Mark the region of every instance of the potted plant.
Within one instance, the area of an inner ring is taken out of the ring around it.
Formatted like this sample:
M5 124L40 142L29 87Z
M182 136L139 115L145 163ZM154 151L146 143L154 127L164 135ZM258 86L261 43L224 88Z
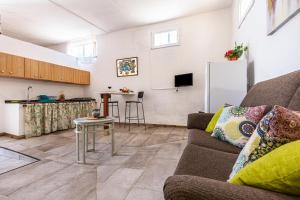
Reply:
M239 59L243 54L244 53L248 50L248 48L246 45L244 48L243 44L237 45L235 42L235 46L234 49L230 50L229 50L226 52L224 57L228 59L230 61L235 61Z

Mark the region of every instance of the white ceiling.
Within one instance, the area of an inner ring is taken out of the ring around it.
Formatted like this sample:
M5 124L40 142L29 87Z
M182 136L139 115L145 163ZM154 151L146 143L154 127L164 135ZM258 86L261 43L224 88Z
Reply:
M160 22L194 14L216 10L231 6L232 0L0 0L0 14L2 17L2 32L6 35L42 45L48 45L61 43L93 35L112 32L118 30L149 24Z

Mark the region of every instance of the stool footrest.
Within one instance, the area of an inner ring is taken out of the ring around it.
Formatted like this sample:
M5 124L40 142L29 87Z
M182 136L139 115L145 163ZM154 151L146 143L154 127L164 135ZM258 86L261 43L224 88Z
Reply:
M144 118L130 117L126 117L126 119L135 120L143 120Z

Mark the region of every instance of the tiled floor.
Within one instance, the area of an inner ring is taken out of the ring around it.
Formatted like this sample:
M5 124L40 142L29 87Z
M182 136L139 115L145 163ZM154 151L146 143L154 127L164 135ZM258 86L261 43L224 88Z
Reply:
M16 140L8 137L0 136L0 146L6 147L41 159L41 161L15 170L2 175L0 175L0 199L23 200L66 200L70 199L95 200L163 200L162 186L165 180L168 176L172 175L182 152L186 144L187 132L185 128L162 127L148 127L146 132L143 127L135 127L129 132L127 128L120 127L116 126L116 135L118 154L112 158L110 154L111 149L110 142L110 136L108 136L102 131L97 135L96 152L89 152L87 155L87 164L85 165L75 163L75 138L72 130L35 138Z
M0 175L15 169L38 161L38 159L32 158L30 157L19 153L2 147L0 147Z

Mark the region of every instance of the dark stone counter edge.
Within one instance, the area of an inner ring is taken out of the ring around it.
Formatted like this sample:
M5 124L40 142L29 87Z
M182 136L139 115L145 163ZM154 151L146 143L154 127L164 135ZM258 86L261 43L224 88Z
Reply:
M62 103L79 102L89 102L96 101L96 99L90 99L82 100L70 99L66 99L68 100L60 101L45 102L41 102L38 100L32 100L29 102L26 101L28 100L5 100L5 103L8 104L33 104L40 103L38 104L49 103Z

